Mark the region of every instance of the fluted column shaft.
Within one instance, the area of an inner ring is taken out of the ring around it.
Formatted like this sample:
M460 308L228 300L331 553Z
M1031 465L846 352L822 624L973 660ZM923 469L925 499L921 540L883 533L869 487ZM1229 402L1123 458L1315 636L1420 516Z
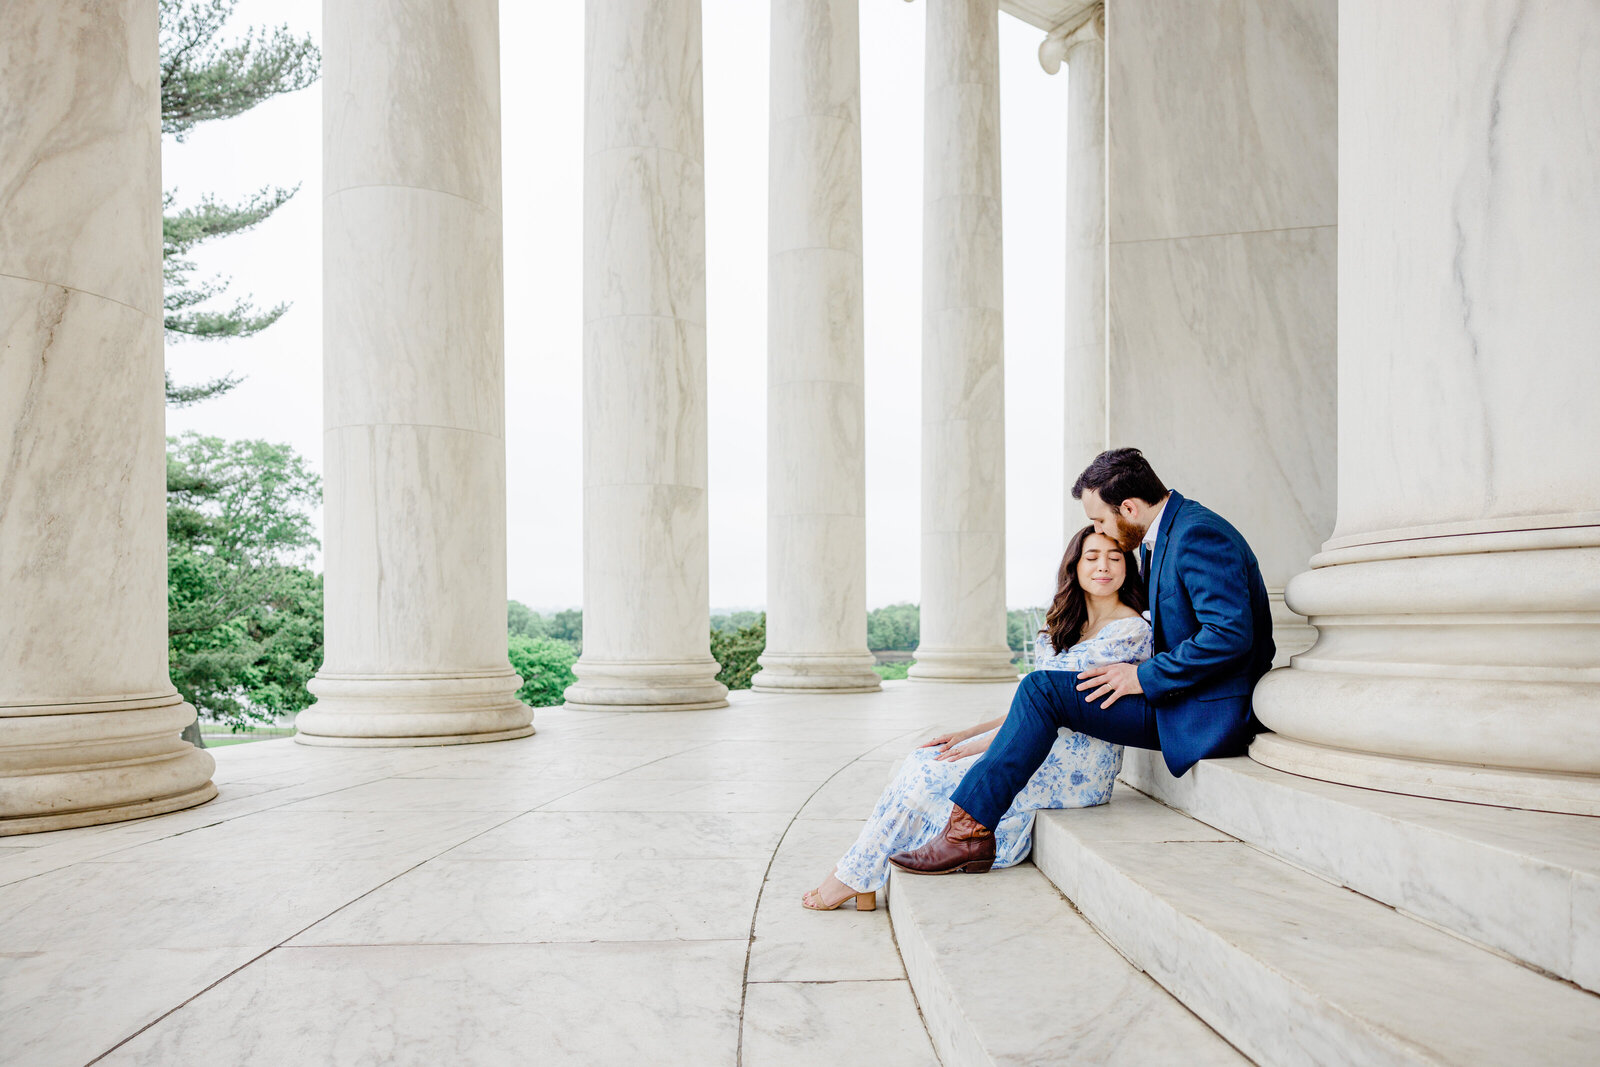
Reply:
M1272 766L1320 778L1394 791L1512 806L1600 814L1600 406L1600 300L1600 199L1600 148L1591 123L1600 110L1600 8L1575 2L1512 7L1486 0L1434 6L1346 0L1339 13L1339 460L1337 528L1308 571L1290 581L1287 603L1318 627L1317 644L1260 683L1256 714L1277 733L1258 738L1251 755Z
M586 10L584 227L584 647L566 696L568 705L610 709L684 709L722 706L727 696L709 649L704 196L700 0L589 0Z
M1005 587L1005 487L998 27L998 0L928 0L926 25L923 264L922 494L920 643L910 677L925 681L990 681L1016 678L1006 640Z
M173 688L167 669L167 632L159 83L156 0L16 0L7 4L0 42L0 282L0 623L0 836L148 816L198 804L214 796L212 757L179 737L196 713Z
M752 685L757 690L863 692L881 687L866 646L863 278L858 0L773 0L771 10L768 355L768 564L767 645Z
M324 665L309 686L319 701L299 716L297 738L304 743L339 745L427 745L496 740L530 734L531 711L513 696L521 683L507 660L505 613L505 487L498 35L496 0L330 0L324 10L324 348L326 641Z
M1105 66L1104 14L1102 9L1066 38L1064 54L1069 73L1066 179L1066 297L1064 401L1064 537L1087 524L1080 502L1072 498L1070 488L1092 459L1109 446L1107 424Z

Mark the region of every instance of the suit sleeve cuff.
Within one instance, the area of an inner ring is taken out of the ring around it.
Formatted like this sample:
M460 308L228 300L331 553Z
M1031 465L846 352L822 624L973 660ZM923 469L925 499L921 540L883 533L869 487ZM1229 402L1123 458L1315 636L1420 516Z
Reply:
M1159 695L1161 689L1153 659L1140 663L1135 670L1142 690L1147 699L1156 699Z

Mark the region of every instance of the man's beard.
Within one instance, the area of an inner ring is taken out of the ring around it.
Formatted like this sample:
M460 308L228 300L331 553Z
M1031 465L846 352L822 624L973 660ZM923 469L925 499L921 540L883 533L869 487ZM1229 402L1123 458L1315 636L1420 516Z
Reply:
M1117 540L1119 548L1126 554L1137 552L1148 530L1148 525L1136 526L1124 520L1118 523L1118 533Z

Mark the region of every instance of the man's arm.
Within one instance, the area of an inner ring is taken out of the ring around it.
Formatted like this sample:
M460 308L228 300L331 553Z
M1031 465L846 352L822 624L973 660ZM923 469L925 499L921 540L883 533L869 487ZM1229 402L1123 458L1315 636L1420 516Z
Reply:
M1247 561L1237 545L1222 532L1202 523L1185 530L1182 546L1173 544L1173 550L1183 553L1177 561L1184 588L1188 591L1199 628L1189 639L1139 665L1137 674L1143 692L1154 701L1246 663L1254 640Z

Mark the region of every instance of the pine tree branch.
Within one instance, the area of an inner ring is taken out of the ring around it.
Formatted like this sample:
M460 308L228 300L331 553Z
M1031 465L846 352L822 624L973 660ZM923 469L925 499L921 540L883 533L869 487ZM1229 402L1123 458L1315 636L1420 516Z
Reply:
M165 287L163 299L164 309L169 313L175 313L196 305L224 292L229 281L219 276L203 282L189 282L188 277L194 269L193 264L185 261L170 262L164 270Z
M188 385L179 385L174 382L169 371L165 378L165 389L166 403L172 407L184 407L225 394L241 382L243 377L230 374L205 382ZM174 491L169 473L169 492ZM188 487L180 487L178 491L185 491Z
M247 200L237 204L225 204L208 195L197 204L163 216L163 256L167 258L184 255L196 245L211 238L242 232L262 222L297 193L299 184L291 188L268 186L258 191ZM175 192L167 191L164 195L164 208L170 208L175 201Z
M258 314L249 300L241 299L226 311L173 311L169 309L163 321L168 334L196 340L211 340L236 337L248 337L260 332L277 321L291 306L283 302Z
M296 37L285 24L274 29L249 28L231 43L222 42L219 35L237 7L238 0L159 0L162 131L180 142L199 123L236 116L275 96L310 86L320 75L320 53L310 36ZM210 339L252 336L276 322L289 308L284 302L260 312L248 299L239 299L227 310L201 310L198 306L226 291L227 278L192 281L196 266L184 255L206 239L237 233L259 224L296 193L295 188L266 187L239 204L225 204L208 195L197 204L169 214L176 197L165 193L163 225L164 323L168 337ZM200 383L178 385L166 377L167 403L181 407L226 393L242 380L231 374Z
M238 0L161 0L162 52L161 102L163 131L181 142L196 124L234 117L273 97L310 86L320 74L320 53L310 37L298 38L284 25L268 31L252 27L233 44L221 46L216 39Z

